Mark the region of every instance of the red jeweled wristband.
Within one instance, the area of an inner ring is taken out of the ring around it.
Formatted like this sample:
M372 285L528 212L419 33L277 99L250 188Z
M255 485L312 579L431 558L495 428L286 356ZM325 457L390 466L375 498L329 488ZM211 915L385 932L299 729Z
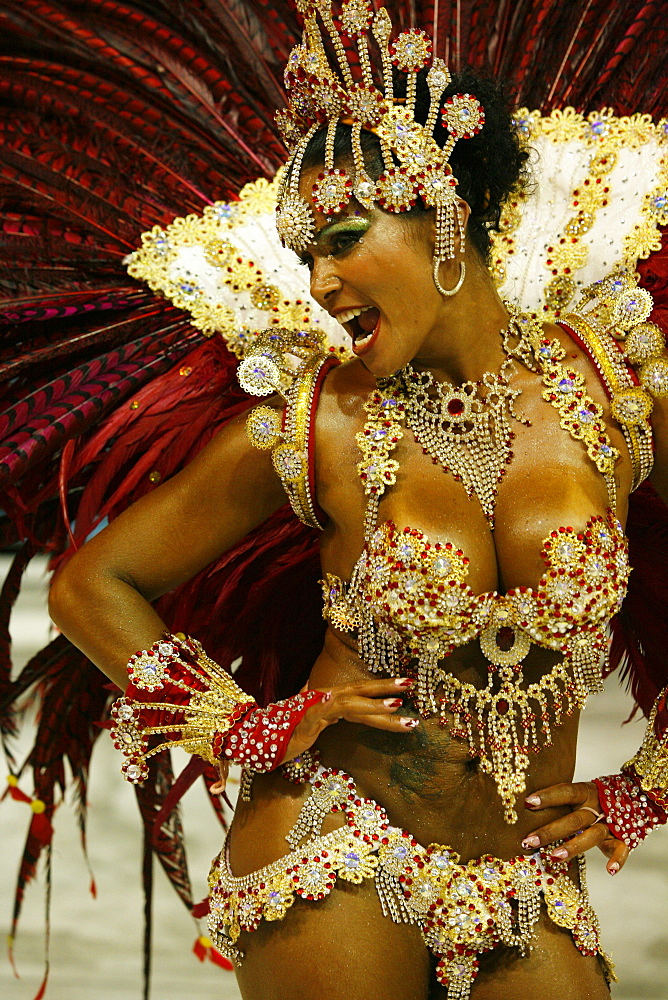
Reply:
M605 821L612 835L625 843L630 850L637 847L652 830L668 821L667 812L651 794L644 791L637 778L624 773L593 779L598 790L600 807L605 817Z
M173 746L179 746L213 764L219 759L241 763L254 770L268 770L282 763L292 733L310 707L323 699L322 692L314 691L299 695L263 709L239 687L226 671L209 658L197 641L182 635L165 635L149 648L133 655L128 662L129 685L124 695L113 704L111 712L114 723L111 732L114 745L127 757L121 771L131 783L142 783L148 775L148 758Z
M264 772L273 770L285 760L286 751L295 729L311 706L322 702L323 692L315 690L306 692L262 708L256 706L246 711L243 716L223 733L216 733L211 746L215 757L239 764L253 771Z

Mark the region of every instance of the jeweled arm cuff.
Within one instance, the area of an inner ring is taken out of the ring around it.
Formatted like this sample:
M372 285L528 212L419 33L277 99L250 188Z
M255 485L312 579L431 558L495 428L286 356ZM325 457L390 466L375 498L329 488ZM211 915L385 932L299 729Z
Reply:
M641 788L637 778L631 774L625 773L598 778L593 781L598 790L600 807L605 817L605 821L612 835L625 843L630 850L637 847L652 830L668 821L666 810L656 799Z
M649 717L642 744L638 752L622 769L625 774L631 770L637 775L643 790L652 793L656 792L668 799L668 687L656 699Z
M239 687L225 670L209 658L196 640L179 634L165 636L148 649L133 655L128 662L129 685L124 695L113 704L111 712L114 723L111 733L114 744L127 758L121 769L125 778L132 783L142 783L148 775L148 758L170 747L179 746L213 764L220 758L232 762L239 762L255 770L269 770L281 763L293 732L309 707L322 699L322 692L311 691L263 709Z

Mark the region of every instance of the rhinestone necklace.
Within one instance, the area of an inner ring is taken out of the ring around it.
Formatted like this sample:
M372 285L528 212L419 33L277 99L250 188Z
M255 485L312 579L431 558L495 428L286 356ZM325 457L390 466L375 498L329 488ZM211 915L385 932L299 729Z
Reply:
M520 316L514 308L506 306L512 314L509 324L501 333L502 346L506 356L498 373L485 373L478 382L466 381L460 387L437 382L430 372L418 373L409 364L395 376L405 396L406 423L423 450L464 486L468 497L477 496L487 521L493 530L496 498L499 484L513 456L511 447L515 434L511 426L511 418L528 426L531 422L515 413L515 401L522 391L510 386L509 381L516 359L525 358L528 328L538 322ZM510 337L518 338L518 346L510 347Z

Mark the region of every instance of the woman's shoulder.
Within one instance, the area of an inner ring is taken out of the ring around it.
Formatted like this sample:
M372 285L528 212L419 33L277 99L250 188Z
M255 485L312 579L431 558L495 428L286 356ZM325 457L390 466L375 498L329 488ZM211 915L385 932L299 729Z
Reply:
M377 383L374 378L356 357L333 367L323 382L317 418L319 432L339 432L347 426L351 429L364 422L364 404Z

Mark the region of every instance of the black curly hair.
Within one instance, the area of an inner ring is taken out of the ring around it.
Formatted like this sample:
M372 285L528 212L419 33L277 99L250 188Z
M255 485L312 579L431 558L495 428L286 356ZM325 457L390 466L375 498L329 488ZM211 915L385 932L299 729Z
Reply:
M470 208L467 235L485 263L489 263L491 246L490 232L498 230L502 207L507 198L526 182L529 154L513 121L510 95L504 84L466 69L454 77L443 95L441 103L457 93L468 93L476 97L484 107L485 121L480 132L472 138L458 140L449 161L454 175L457 179L457 192ZM374 181L381 175L384 166L378 139L372 132L362 131L361 142L367 171ZM323 126L311 138L302 161L302 170L324 163L327 127ZM335 161L352 164L351 125L338 124L334 147ZM424 125L429 112L430 98L425 69L418 75L415 119ZM436 142L443 147L449 136L439 114L433 133ZM405 96L406 75L397 73L394 82L395 97ZM423 202L419 199L416 206L404 216L408 218L423 215L427 210Z

